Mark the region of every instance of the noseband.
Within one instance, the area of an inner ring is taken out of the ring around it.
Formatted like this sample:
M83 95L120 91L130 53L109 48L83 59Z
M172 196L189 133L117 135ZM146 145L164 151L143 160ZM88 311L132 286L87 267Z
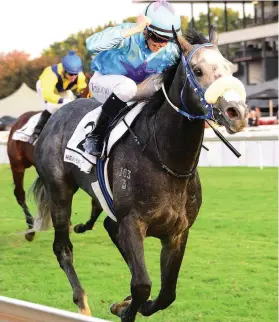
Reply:
M200 85L196 80L194 73L190 65L190 61L197 50L204 47L217 47L211 43L203 43L205 44L194 45L194 48L190 52L187 58L182 54L182 61L186 76L185 82L181 91L180 97L181 103L185 110L186 111L182 110L173 104L170 100L167 94L163 82L162 85L162 90L168 103L178 112L184 116L186 116L189 120L198 119L202 119L206 120L207 124L212 128L214 132L227 147L239 158L241 155L228 141L221 133L210 124L207 120L211 120L215 122L215 123L219 123L219 119L215 119L213 112L213 105L208 103L204 97L205 93L204 89ZM196 94L200 97L200 101L207 111L207 114L199 116L191 114L187 112L187 107L183 99L183 94L187 83L187 79L189 82L191 87ZM221 111L216 107L214 108L218 110L218 114L221 115ZM186 175L179 175L182 177L187 177L191 171ZM174 175L169 170L168 172ZM198 165L196 163L195 167Z
M181 57L186 76L186 77L180 96L181 103L184 108L184 110L177 107L172 103L168 97L163 82L162 89L164 94L168 102L176 111L185 116L189 119L209 119L214 120L213 111L213 105L207 102L204 96L205 92L204 90L197 81L195 77L194 73L190 65L191 60L194 54L200 49L204 47L217 47L211 43L203 43L205 44L194 45L194 48L190 52L187 58L187 60L182 53ZM188 113L186 104L183 99L183 96L188 79L190 86L193 90L199 97L202 104L207 111L206 115L199 116Z

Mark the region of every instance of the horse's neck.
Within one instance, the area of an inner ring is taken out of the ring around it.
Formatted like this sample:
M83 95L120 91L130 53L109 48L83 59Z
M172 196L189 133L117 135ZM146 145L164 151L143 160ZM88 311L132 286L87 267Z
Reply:
M204 131L204 120L199 120L189 121L188 119L177 112L171 107L166 100L163 105L159 110L156 119L156 134L158 142L158 145L162 160L169 168L178 172L185 172L193 169L197 162L199 157ZM179 66L168 94L170 101L178 107L181 107L180 94L183 85L181 82L183 72L181 66Z

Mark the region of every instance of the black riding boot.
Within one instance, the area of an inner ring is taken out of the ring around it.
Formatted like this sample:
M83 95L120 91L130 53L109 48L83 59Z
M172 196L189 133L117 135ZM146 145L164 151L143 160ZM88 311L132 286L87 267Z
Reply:
M106 132L111 122L116 116L120 111L122 109L126 106L126 103L119 99L115 94L111 94L105 102L102 107L102 111L96 126L93 131L88 134L85 141L84 146L85 150L90 154L96 156L100 156L102 152L103 145L103 141L105 137Z
M30 137L29 142L31 144L35 144L33 143L37 140L45 125L52 114L50 113L46 110L45 109L42 113L37 125L36 126L33 133Z

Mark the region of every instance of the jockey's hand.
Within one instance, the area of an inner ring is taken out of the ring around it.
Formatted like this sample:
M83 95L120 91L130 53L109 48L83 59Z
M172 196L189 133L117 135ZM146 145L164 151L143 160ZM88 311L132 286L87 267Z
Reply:
M136 23L137 28L139 32L142 32L146 27L150 25L152 21L151 20L149 17L143 15L139 15L141 16L138 16Z
M143 15L139 15L137 19L136 26L132 27L128 29L124 29L122 35L125 39L126 38L138 33L143 32L144 29L151 24L151 19Z

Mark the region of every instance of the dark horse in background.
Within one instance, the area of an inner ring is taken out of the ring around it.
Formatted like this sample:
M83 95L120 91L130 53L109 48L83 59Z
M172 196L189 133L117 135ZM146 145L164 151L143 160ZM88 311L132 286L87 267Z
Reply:
M181 49L182 58L177 66L166 71L163 76L166 94L161 89L148 101L136 122L132 125L132 129L145 145L144 151L136 145L133 136L127 135L112 149L108 166L109 183L113 194L114 211L117 223L108 216L103 223L111 239L118 249L129 267L132 277L130 287L131 295L123 301L112 305L111 312L120 317L122 322L135 322L137 312L141 312L144 316L149 316L158 311L165 309L175 300L177 280L185 249L190 228L197 217L202 201L201 186L197 168L204 132L204 119L189 119L176 111L171 104L181 108L182 102L194 113L204 109L199 96L189 83L184 61L196 48L182 37L175 37ZM96 180L96 166L90 174L83 173L74 165L63 161L64 150L77 125L84 115L101 104L93 99L80 99L63 106L47 124L47 130L40 136L35 148L35 165L39 176L34 185L34 195L38 204L42 231L48 227L52 220L55 232L53 250L73 289L73 300L77 305L81 314L91 315L87 301L87 297L75 271L73 263L73 246L70 240L69 231L73 195L80 188L85 191L98 203L97 199L92 190L91 183ZM198 46L189 64L199 85L206 89L223 75L232 75L232 64L223 57L217 47L217 32L211 27L209 39L212 47ZM212 109L216 120L232 134L240 131L246 126L247 107L243 101L226 101L218 95ZM160 239L162 244L161 259L161 289L155 300L148 300L151 292L151 283L145 264L143 243L146 236L152 236ZM200 44L208 42L203 35L192 31L192 36L187 38L193 44ZM126 178L126 185L121 184Z
M14 194L16 198L18 203L22 208L24 212L27 225L30 230L33 226L33 218L30 212L26 203L25 193L24 188L24 178L25 170L33 165L34 165L34 146L26 142L18 141L12 139L13 133L17 130L24 126L32 116L41 112L31 112L33 111L22 114L13 125L10 131L7 146L7 151L9 159L15 187L14 190ZM35 232L25 233L25 237L28 241L32 241L35 235Z
M24 188L24 178L25 170L30 167L34 165L34 146L26 142L18 141L12 139L13 133L17 130L23 127L29 120L33 116L41 111L31 111L23 114L15 121L11 128L7 144L7 151L9 159L15 187L14 190L14 194L16 198L18 203L22 208L24 212L27 225L30 230L33 226L33 218L30 212L26 203L25 193ZM35 232L26 232L25 237L28 241L32 241L35 235ZM88 96L88 85L80 95L84 98ZM87 74L86 75L87 82L89 80L91 75Z
M17 119L11 116L4 116L0 118L0 131L9 131L16 120Z

